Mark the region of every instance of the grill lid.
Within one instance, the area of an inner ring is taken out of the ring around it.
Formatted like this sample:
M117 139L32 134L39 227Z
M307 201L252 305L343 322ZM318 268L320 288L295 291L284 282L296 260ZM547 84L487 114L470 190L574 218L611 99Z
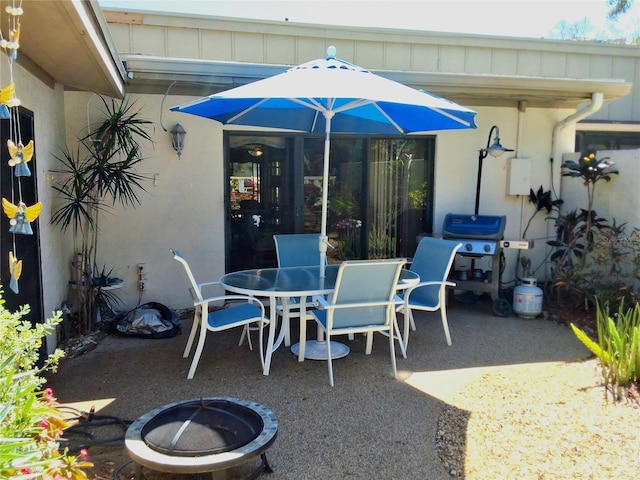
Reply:
M498 240L503 238L506 222L506 216L469 215L448 213L445 217L442 234L443 238L456 238L475 239Z
M219 400L196 400L176 405L162 411L149 420L143 428L141 434L143 441L152 449L161 453L176 456L203 456L235 450L247 444L259 436L264 426L261 416L249 408L236 403L217 399Z

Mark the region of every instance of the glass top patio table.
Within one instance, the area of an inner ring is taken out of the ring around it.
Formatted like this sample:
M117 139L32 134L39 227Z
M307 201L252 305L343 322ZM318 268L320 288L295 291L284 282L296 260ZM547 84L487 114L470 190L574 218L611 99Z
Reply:
M320 266L313 266L278 268L267 268L239 271L226 274L220 278L220 285L227 290L235 293L259 297L268 297L270 304L270 322L263 374L268 376L270 368L272 354L280 345L288 328L288 318L284 318L277 339L275 333L277 328L275 311L277 306L277 299L282 298L295 297L300 299L301 311L306 310L306 298L316 295L326 295L331 294L335 286L339 265L327 265L325 269L325 277L320 277ZM402 268L398 285L398 289L404 289L419 282L418 274ZM339 355L344 356L349 352L348 348L344 344L342 349L337 349ZM306 335L306 327L302 330L304 320L301 324L301 335ZM299 362L305 358L304 351L300 351Z
M297 297L303 295L322 295L330 293L334 288L338 270L338 265L326 266L324 278L320 277L320 266L257 269L235 272L224 275L219 282L227 289L236 293L258 296L273 296L277 297L292 296Z

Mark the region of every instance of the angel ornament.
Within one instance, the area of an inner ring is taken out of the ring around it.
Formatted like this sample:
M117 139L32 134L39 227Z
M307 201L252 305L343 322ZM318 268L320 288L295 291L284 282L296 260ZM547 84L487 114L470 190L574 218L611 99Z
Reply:
M21 234L32 235L33 233L30 223L37 218L42 208L42 204L40 202L28 207L21 201L16 205L13 204L5 198L2 198L2 205L5 213L10 220L10 227L9 232L17 234Z
M32 159L34 151L34 144L32 139L25 147L20 141L17 145L10 139L7 140L7 145L10 156L10 160L8 162L9 166L15 167L14 176L31 176L31 172L27 165L28 162Z
M14 293L18 294L19 290L18 281L22 272L22 260L19 260L14 256L12 251L9 251L9 260L10 282L9 284L10 288Z
M0 89L0 118L5 119L10 119L10 113L8 109L8 105L15 97L15 84L11 82L11 84L4 88ZM0 47L2 47L2 42L0 39Z

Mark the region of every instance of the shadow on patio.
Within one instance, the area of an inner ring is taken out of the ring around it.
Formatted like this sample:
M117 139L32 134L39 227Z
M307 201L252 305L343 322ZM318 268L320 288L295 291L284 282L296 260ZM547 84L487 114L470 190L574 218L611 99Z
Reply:
M172 402L201 397L236 397L263 404L274 412L279 422L278 438L266 454L274 472L267 479L311 479L366 478L438 480L450 479L439 459L435 445L436 427L441 410L453 402L455 394L491 368L511 365L584 359L589 354L568 328L549 321L494 317L488 304L465 306L452 302L448 315L453 345L447 348L438 313L420 313L416 315L417 331L410 336L408 358L403 360L398 352L398 381L392 379L386 339L376 337L371 357L364 356L365 341L360 335L350 344L351 352L345 359L334 360L335 388L328 385L326 362L309 360L299 364L289 350L282 347L274 354L270 376L262 376L257 350L237 346L240 330L220 333L208 340L193 381L185 379L191 359L182 359L182 352L191 323L186 320L182 335L171 339L147 340L109 336L94 350L64 362L49 383L61 403L84 402L79 407L87 412L95 404L97 413L132 421L151 410ZM110 447L94 446L89 451L98 478L131 478L134 469L123 446ZM244 478L256 466L255 461L244 467L238 467L229 478ZM146 478L181 478L144 470Z

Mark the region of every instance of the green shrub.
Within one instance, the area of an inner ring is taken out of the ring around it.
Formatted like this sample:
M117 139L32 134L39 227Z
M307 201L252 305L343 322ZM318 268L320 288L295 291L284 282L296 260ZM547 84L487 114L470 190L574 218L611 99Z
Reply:
M546 242L553 248L549 257L549 276L545 283L546 299L575 306L583 305L586 310L593 306L592 299L597 298L600 303L618 304L623 301L629 305L636 303L640 295L640 228L629 226L625 223L617 224L615 216L611 225L607 219L599 216L593 208L596 184L611 181L612 175L619 174L608 157L597 159L595 153L589 152L580 157L579 162L569 161L562 164L562 175L581 179L587 191L587 209L575 209L555 217L556 238Z
M636 303L634 307L624 308L624 302L621 302L617 313L612 317L609 313L608 302L602 306L597 302L597 343L572 323L571 329L587 348L599 358L601 364L606 390L612 390L615 399L619 400L618 387L628 387L640 379L640 304Z
M53 371L64 353L58 350L46 359L43 366L37 367L43 339L54 330L60 319L60 312L44 323L35 325L21 318L30 311L27 305L14 314L5 308L0 290L0 478L11 480L36 479L53 480L62 479L83 480L87 478L83 469L93 465L83 461L87 451L80 452L78 456L70 455L68 451L61 452L59 441L66 424L56 405L52 390L42 388L46 380L41 376L44 371Z

